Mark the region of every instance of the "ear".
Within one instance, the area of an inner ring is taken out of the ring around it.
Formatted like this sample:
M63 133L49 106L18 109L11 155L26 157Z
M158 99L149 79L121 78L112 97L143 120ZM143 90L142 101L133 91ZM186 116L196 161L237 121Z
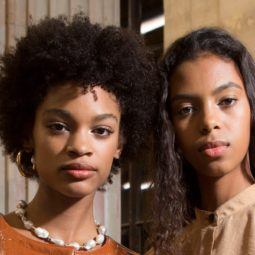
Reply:
M114 158L119 159L122 151L122 147L119 143L119 145L114 155Z
M119 159L121 154L122 149L121 151L121 149L117 149L115 155L114 153L114 158Z
M114 155L114 158L119 159L123 148L123 141L124 143L122 135L120 135L118 143L118 146Z

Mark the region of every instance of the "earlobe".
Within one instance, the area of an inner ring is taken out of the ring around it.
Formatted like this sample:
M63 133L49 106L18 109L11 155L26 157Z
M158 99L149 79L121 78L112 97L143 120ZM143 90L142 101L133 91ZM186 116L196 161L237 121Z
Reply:
M118 146L114 155L115 160L116 159L119 159L122 151L124 142L123 135L121 134L119 138L118 145Z
M118 148L115 153L114 156L115 159L119 159L122 151L122 148Z

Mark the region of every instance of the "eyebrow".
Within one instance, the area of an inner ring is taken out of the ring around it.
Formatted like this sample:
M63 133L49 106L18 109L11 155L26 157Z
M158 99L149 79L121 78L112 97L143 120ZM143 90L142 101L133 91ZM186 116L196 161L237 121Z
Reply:
M72 119L72 117L70 113L69 112L62 109L52 108L54 109L49 109L44 112L43 115L51 114L55 114L60 116L64 118Z
M71 120L73 119L70 113L69 112L62 109L49 109L44 112L44 115L49 114L55 114L60 116L64 118L70 119ZM97 122L107 119L113 119L117 122L118 122L118 118L113 114L105 113L104 114L100 114L95 116L93 119L96 123Z
M219 93L227 89L232 88L236 88L242 90L242 87L239 85L233 82L229 82L225 84L223 84L221 85L214 90L213 90L212 94L214 95ZM176 95L172 98L171 97L171 102L172 102L180 100L193 100L197 98L197 96L193 94L185 93L181 93Z
M96 121L101 121L107 119L113 119L117 122L118 122L118 118L113 114L106 113L104 114L100 114L96 116L95 115L94 121L98 122Z
M223 91L224 90L228 89L229 88L236 88L242 90L242 87L239 85L233 82L228 82L227 84L223 84L215 89L213 92L213 94L217 94Z

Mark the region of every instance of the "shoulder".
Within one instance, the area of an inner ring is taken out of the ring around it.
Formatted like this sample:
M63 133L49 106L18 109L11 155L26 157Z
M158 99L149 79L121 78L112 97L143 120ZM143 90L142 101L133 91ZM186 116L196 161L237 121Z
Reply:
M7 229L11 226L9 226L6 220L6 216L0 213L0 228L1 230L6 229Z
M137 255L139 254L129 249L122 245L123 244L118 243L112 239L113 238L107 237L109 238L109 242L114 250L118 253L114 253L114 254L125 255Z
M0 226L3 226L9 228L13 228L22 229L23 227L22 223L21 222L14 212L12 212L10 213L5 215L1 214L0 215Z
M4 228L6 228L5 220L4 219L4 215L0 213L0 231L2 232Z

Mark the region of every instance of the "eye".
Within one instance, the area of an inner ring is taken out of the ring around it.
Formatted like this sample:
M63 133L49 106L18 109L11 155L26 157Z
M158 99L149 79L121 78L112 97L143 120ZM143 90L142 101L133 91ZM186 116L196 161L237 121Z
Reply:
M193 113L195 109L193 108L195 107L189 106L185 106L187 107L182 107L182 108L178 110L178 114L181 116L186 116Z
M55 123L50 124L49 123L48 128L55 133L60 133L62 132L69 131L69 129L67 125L63 123L59 122L55 122Z
M222 100L221 100L219 104L219 105L224 106L229 106L234 105L237 101L237 99L233 98L226 98Z
M112 131L109 127L97 127L93 129L92 132L93 133L101 137L105 137L109 136L113 133L113 129Z

